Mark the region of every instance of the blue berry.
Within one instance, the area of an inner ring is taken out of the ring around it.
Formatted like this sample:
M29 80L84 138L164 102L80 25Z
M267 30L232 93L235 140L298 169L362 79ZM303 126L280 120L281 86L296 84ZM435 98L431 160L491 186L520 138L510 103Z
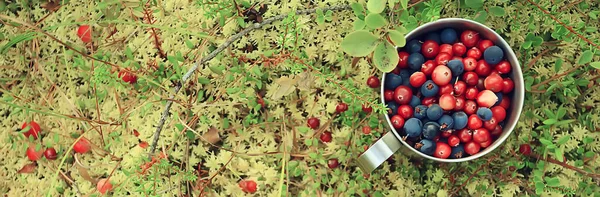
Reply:
M458 38L457 32L453 29L451 28L447 28L443 30L442 31L440 37L441 38L441 42L447 44L453 44Z
M438 92L440 87L431 80L427 80L421 87L420 90L423 96L426 97L431 97L435 96Z
M413 72L408 69L401 69L399 73L399 74L402 78L403 79L402 84L403 85L411 87L410 86L410 76Z
M426 115L428 108L428 107L424 105L419 105L415 107L414 111L414 115L413 115L415 118L422 119L426 118L427 114Z
M419 70L425 61L425 60L424 56L420 53L413 53L411 54L410 54L407 61L408 61L408 67L413 70Z
M414 108L421 104L421 99L415 95L413 95L411 100L409 104L410 106Z
M385 77L385 84L384 84L386 89L394 90L399 86L402 84L402 77L393 73L387 73Z
M491 109L490 109L486 107L480 107L477 111L476 113L479 118L484 121L489 121L493 116Z
M388 102L387 105L386 105L389 110L388 110L388 114L390 117L397 114L397 111L400 105L395 102L391 101L392 102ZM391 110L391 113L390 111L390 110Z
M452 75L456 77L461 76L464 71L464 65L462 61L458 60L450 60L447 64L447 65L450 69L452 73Z
M407 49L407 52L410 54L420 52L421 50L422 43L419 41L414 39L409 41L408 41L406 45Z
M497 102L493 105L496 106L500 104L502 102L503 96L502 92L496 92L495 94L498 98Z
M422 139L421 141L415 144L415 148L421 152L428 155L433 155L434 152L436 148L436 144L434 141L427 139Z
M454 128L455 130L459 130L465 128L467 125L468 121L468 117L466 113L462 111L458 111L460 112L455 112L452 116L454 123Z
M461 158L465 156L466 156L466 154L464 150L464 148L462 144L459 144L459 145L455 147L451 147L451 153L449 157L451 159L456 159Z
M440 35L436 32L432 32L428 33L425 37L425 40L432 40L436 42L436 43L440 43L441 42Z
M432 104L427 110L427 117L429 120L436 121L442 117L443 113L443 109L437 104Z
M408 118L410 119L406 120L404 126L404 130L409 137L411 137L420 136L422 131L422 125L423 127L421 120L420 120L416 118Z
M491 66L493 66L497 64L503 59L504 55L504 54L503 50L499 47L495 45L494 46L488 47L484 52L483 56L485 61Z
M422 130L423 137L427 139L434 139L438 134L440 130L440 126L438 123L434 122L428 122L423 125Z
M438 121L439 126L440 124L440 130L444 131L446 130L453 129L454 127L454 119L449 115L443 115Z

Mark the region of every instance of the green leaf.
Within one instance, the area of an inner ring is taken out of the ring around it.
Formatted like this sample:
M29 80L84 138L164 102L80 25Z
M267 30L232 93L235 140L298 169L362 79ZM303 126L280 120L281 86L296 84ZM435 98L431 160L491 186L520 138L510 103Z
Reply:
M486 21L488 14L486 11L482 10L483 11L479 11L474 20L478 22L483 23Z
M389 10L393 10L394 7L398 0L388 0L388 4Z
M309 157L313 159L316 159L317 157L317 153L316 153L312 152L314 153L309 153Z
M560 108L559 106L559 108L556 115L557 119L562 119L566 114L566 110L565 108L561 106Z
M364 16L365 10L362 4L354 2L354 3L351 4L352 9L355 15L360 19L364 19L365 15Z
M305 134L310 130L310 128L305 126L298 126L300 127L296 127L296 128L300 133Z
M405 35L402 33L396 30L391 30L387 32L390 39L396 47L404 47L406 43Z
M199 76L198 81L200 84L204 84L205 85L210 83L210 80L207 78L203 77L200 77Z
M175 127L179 130L177 131L182 131L184 128L185 127L181 124L175 124Z
M503 16L505 15L505 11L502 7L496 6L492 6L494 7L490 7L489 10L490 14L494 16Z
M353 24L353 30L358 31L358 30L362 30L365 26L366 25L364 21L360 19L358 19L354 21Z
M374 35L368 31L364 30L359 30L349 34L345 37L341 43L341 47L343 51L354 57L360 57L365 56L369 54L374 50L378 43L379 38Z
M593 62L589 64L591 65L589 66L591 66L596 69L600 69L600 62Z
M223 66L212 66L208 68L213 72L213 73L221 75L224 73L222 71L226 68Z
M195 138L195 133L189 130L186 131L186 136L188 139L193 141Z
M372 13L382 13L385 8L387 0L368 0L367 5L367 9Z
M371 28L373 29L377 29L382 27L388 24L387 20L382 16L380 14L374 13L370 13L365 19L366 25Z
M399 57L395 48L388 42L380 42L376 48L373 57L373 62L378 69L383 72L390 72L395 69L396 65L398 64L399 58Z
M404 26L398 26L395 30L403 34L405 34L409 32Z
M552 141L545 139L540 139L540 142L544 145L548 146L553 144Z
M557 187L561 185L560 182L560 181L557 177L547 178L549 177L544 177L544 178L546 182L547 186L552 187Z
M557 59L556 63L555 61L554 69L555 67L555 72L559 72L562 67L563 61L562 59Z
M544 119L543 124L547 125L551 125L556 123L557 121L558 123L557 119L548 119L546 120L545 121Z
M406 10L408 7L408 1L410 0L400 0L401 7Z
M465 0L465 5L468 7L475 9L481 8L483 6L484 0Z
M564 156L563 150L560 148L556 148L555 150L555 154L554 154L556 159L559 161L563 162Z
M566 135L557 140L557 144L560 145L562 145L569 141L571 138L571 136L570 135Z
M304 141L307 146L312 146L312 140L310 138L306 138Z
M550 118L554 118L557 116L550 110L545 108L544 111L546 115Z
M578 64L582 65L591 62L591 61L593 57L593 52L590 50L585 50L587 51L583 52L579 60L578 59Z
M523 42L521 46L523 49L529 49L531 47L532 43L532 41L528 40L524 42Z

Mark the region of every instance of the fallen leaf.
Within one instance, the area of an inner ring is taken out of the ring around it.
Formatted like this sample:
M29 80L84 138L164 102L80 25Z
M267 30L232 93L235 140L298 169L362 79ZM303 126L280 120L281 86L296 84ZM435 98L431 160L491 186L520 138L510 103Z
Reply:
M299 75L298 89L303 90L309 90L313 88L314 86L315 77L309 72L304 72L300 74Z
M351 64L353 68L355 67L360 60L361 59L363 58L361 57L355 57L352 59L352 63Z
M279 99L291 93L296 89L295 85L297 84L298 78L291 78L287 76L283 76L275 81L278 87L277 88L274 93L270 96L273 99Z
M76 161L76 166L81 176L86 180L90 181L92 184L96 184L97 182L97 180L93 178L89 175L89 173L85 167L80 163L76 156L75 155Z
M213 127L211 127L207 132L202 135L203 139L212 144L214 144L220 141L221 141L221 139L217 129Z
M51 12L53 12L59 9L60 5L58 1L59 0L52 0L40 6L43 8Z
M145 149L146 148L150 145L145 141L141 141L139 144L140 147Z
M29 163L31 164L27 164L22 167L18 172L19 173L33 173L35 170L37 166L35 163Z
M135 129L133 130L133 134L137 137L139 137L140 133Z

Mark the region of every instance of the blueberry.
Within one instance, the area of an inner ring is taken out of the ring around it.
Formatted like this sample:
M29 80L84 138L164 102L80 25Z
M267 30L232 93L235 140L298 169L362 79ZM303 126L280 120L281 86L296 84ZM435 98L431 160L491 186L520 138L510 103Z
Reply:
M387 73L385 79L385 88L391 90L395 90L396 88L402 84L402 77L393 73Z
M386 106L387 106L388 109L392 109L391 110L391 112L388 110L388 114L390 117L397 114L397 111L400 105L395 102L391 101L392 102L388 102Z
M422 130L423 137L427 139L434 139L438 134L440 130L440 126L438 123L431 121L432 122L428 122L423 125Z
M408 61L408 65L410 69L415 70L419 70L425 61L425 60L424 56L420 53L414 53L410 54L407 61Z
M436 32L432 32L428 33L425 37L425 40L432 40L436 42L436 43L440 43L441 41L440 36L441 35Z
M441 38L441 42L447 44L452 44L458 39L457 34L457 33L454 29L450 28L445 28L447 29L442 30L440 37Z
M497 64L503 59L504 55L503 51L500 47L493 45L495 46L488 47L484 52L483 56L485 61L491 66L493 66Z
M432 80L428 80L421 86L420 90L423 96L426 97L431 97L435 96L438 92L439 90L439 86L435 84Z
M438 121L439 126L440 124L440 130L443 131L451 129L455 128L454 127L454 119L449 115L443 115Z
M401 69L399 73L399 74L402 78L403 79L402 84L403 85L411 87L410 86L410 77L413 72L411 70L407 69Z
M427 117L429 120L436 121L442 117L443 113L443 109L437 104L432 104L427 110Z
M452 73L452 75L456 77L461 76L464 71L464 65L462 61L458 60L450 60L447 64L447 65L450 69Z
M459 130L465 128L467 125L468 121L468 117L466 113L462 111L458 111L460 112L455 112L452 116L454 123L454 128L455 130Z
M411 100L409 104L410 106L414 108L421 104L421 99L415 95L413 95Z
M414 39L409 41L408 41L406 45L408 53L410 54L420 52L421 50L422 43L419 41Z
M423 119L426 118L427 114L426 115L428 108L428 107L424 105L419 105L415 107L414 112L414 117L419 119Z
M479 118L484 121L486 121L490 120L493 116L492 112L489 108L485 107L480 107L477 111L476 113Z
M420 120L416 118L410 118L405 122L404 126L404 130L409 137L411 137L420 136L422 131L422 125L423 127L421 120Z
M464 148L462 144L459 144L459 145L455 147L451 147L451 153L449 157L451 159L456 159L461 158L465 156L466 156L466 154L464 150Z
M427 139L422 139L421 141L415 144L415 148L421 152L428 155L433 155L434 152L436 148L436 144L434 141Z
M493 105L496 106L500 104L503 98L503 96L502 92L496 92L495 94L498 98L497 102Z

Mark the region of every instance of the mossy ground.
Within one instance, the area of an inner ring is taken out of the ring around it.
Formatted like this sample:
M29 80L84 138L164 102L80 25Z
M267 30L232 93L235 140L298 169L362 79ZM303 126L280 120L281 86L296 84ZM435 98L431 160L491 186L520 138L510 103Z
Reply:
M367 77L381 74L364 58L352 64L352 58L343 53L339 46L345 35L352 31L356 17L351 9L328 14L324 23L316 23L316 14L292 16L249 33L197 71L177 96L158 143L158 150L168 156L143 174L138 171L149 161L144 143L150 144L170 90L192 64L242 29L245 6L259 3L269 5L261 18L267 18L301 9L349 4L354 1L338 0L304 1L249 1L163 0L143 2L126 0L122 1L78 1L60 2L55 13L41 6L44 2L14 3L5 1L0 32L0 44L5 50L0 57L1 104L0 165L0 193L10 196L54 196L99 195L94 184L96 178L109 177L115 188L107 194L114 196L172 196L205 194L209 196L245 196L237 183L244 178L258 182L257 196L346 196L370 194L374 196L457 196L561 196L571 193L577 196L599 196L598 180L556 164L518 155L519 144L530 143L535 153L552 158L564 153L567 165L593 173L600 171L600 121L598 72L587 63L600 61L600 50L577 36L529 1L488 0L480 7L470 8L461 1L427 1L411 8L409 12L398 9L387 16L392 25L412 27L440 18L459 17L479 20L500 33L517 53L526 77L526 103L519 123L504 145L488 155L477 160L458 164L440 164L399 153L369 176L363 176L354 159L371 143L387 131L384 122L376 113L365 114L360 107L364 103L378 104L379 93L365 85ZM592 43L600 43L598 15L600 2L592 0L577 1L547 0L533 2ZM52 161L41 159L32 173L17 173L21 168L30 162L24 154L29 144L56 147L60 159ZM41 139L30 141L17 132L23 122L32 120L39 122L43 130ZM92 154L73 156L71 146L81 133L95 146ZM85 45L76 35L79 24L93 25L94 43ZM116 68L128 68L138 75L138 83L131 85L118 80ZM322 123L319 130L305 129L307 117L318 117ZM333 142L325 144L316 139L323 130L333 132ZM334 114L336 105L342 101L349 103L349 110L341 115ZM340 160L340 166L332 171L326 161L333 158ZM579 65L585 51L590 51L593 58ZM365 124L372 127L371 135L362 134L361 129ZM40 30L29 28L15 20L36 25ZM150 12L154 20L148 22Z

